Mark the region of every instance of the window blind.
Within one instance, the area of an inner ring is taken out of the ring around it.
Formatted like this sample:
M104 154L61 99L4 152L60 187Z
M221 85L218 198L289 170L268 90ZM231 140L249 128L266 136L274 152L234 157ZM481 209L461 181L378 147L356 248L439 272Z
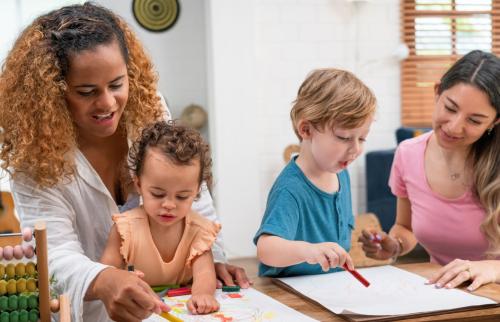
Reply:
M452 64L463 55L474 49L500 54L500 0L401 0L401 29L402 41L409 47L409 56L401 64L401 83L402 125L407 126L430 126L434 107L434 85Z

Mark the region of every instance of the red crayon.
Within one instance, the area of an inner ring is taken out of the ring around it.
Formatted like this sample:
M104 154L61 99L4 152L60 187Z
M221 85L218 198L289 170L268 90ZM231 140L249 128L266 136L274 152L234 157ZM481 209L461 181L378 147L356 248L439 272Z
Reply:
M343 268L350 273L360 282L366 287L369 287L370 283L360 274L355 270L350 270L346 264L345 265L344 263Z
M372 242L380 244L382 240L380 236L381 235L376 234L372 234L371 242L372 240Z
M167 296L172 297L176 296L187 295L191 294L191 289L188 287L180 287L182 288L170 289L167 292Z

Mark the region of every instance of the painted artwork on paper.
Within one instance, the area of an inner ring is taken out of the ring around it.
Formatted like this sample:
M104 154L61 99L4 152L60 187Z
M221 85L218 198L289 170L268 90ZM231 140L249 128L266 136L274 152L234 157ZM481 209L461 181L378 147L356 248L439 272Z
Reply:
M253 289L242 289L241 291L233 293L227 293L217 289L216 297L222 308L217 312L205 315L191 315L187 309L186 304L190 296L189 295L174 297L163 297L164 302L173 309L168 313L174 316L185 322L274 322L297 321L317 321L292 309L264 294ZM146 321L151 322L165 322L165 319L157 315L153 315Z

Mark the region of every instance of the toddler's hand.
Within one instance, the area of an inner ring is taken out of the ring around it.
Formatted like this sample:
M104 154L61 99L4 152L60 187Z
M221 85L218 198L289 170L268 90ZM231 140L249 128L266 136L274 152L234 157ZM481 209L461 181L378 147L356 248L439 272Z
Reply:
M306 262L310 264L320 264L322 270L326 272L331 268L338 267L342 267L345 263L349 269L355 269L351 258L347 252L340 246L336 243L330 242L325 242L323 243L315 243L317 244L308 243L305 249L304 257Z
M195 294L188 300L187 305L188 310L193 314L207 314L219 310L219 304L213 295L205 294Z

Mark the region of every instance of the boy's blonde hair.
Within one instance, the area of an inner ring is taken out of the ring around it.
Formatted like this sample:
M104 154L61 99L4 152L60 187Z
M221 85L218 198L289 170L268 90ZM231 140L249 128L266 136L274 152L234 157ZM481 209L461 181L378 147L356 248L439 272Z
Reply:
M297 127L300 120L307 120L316 130L322 130L326 127L340 127L350 129L356 128L362 125L364 121L374 113L376 105L376 99L373 93L366 85L350 72L332 68L326 68L313 70L299 88L297 97L290 113L295 133L301 142L302 140Z

